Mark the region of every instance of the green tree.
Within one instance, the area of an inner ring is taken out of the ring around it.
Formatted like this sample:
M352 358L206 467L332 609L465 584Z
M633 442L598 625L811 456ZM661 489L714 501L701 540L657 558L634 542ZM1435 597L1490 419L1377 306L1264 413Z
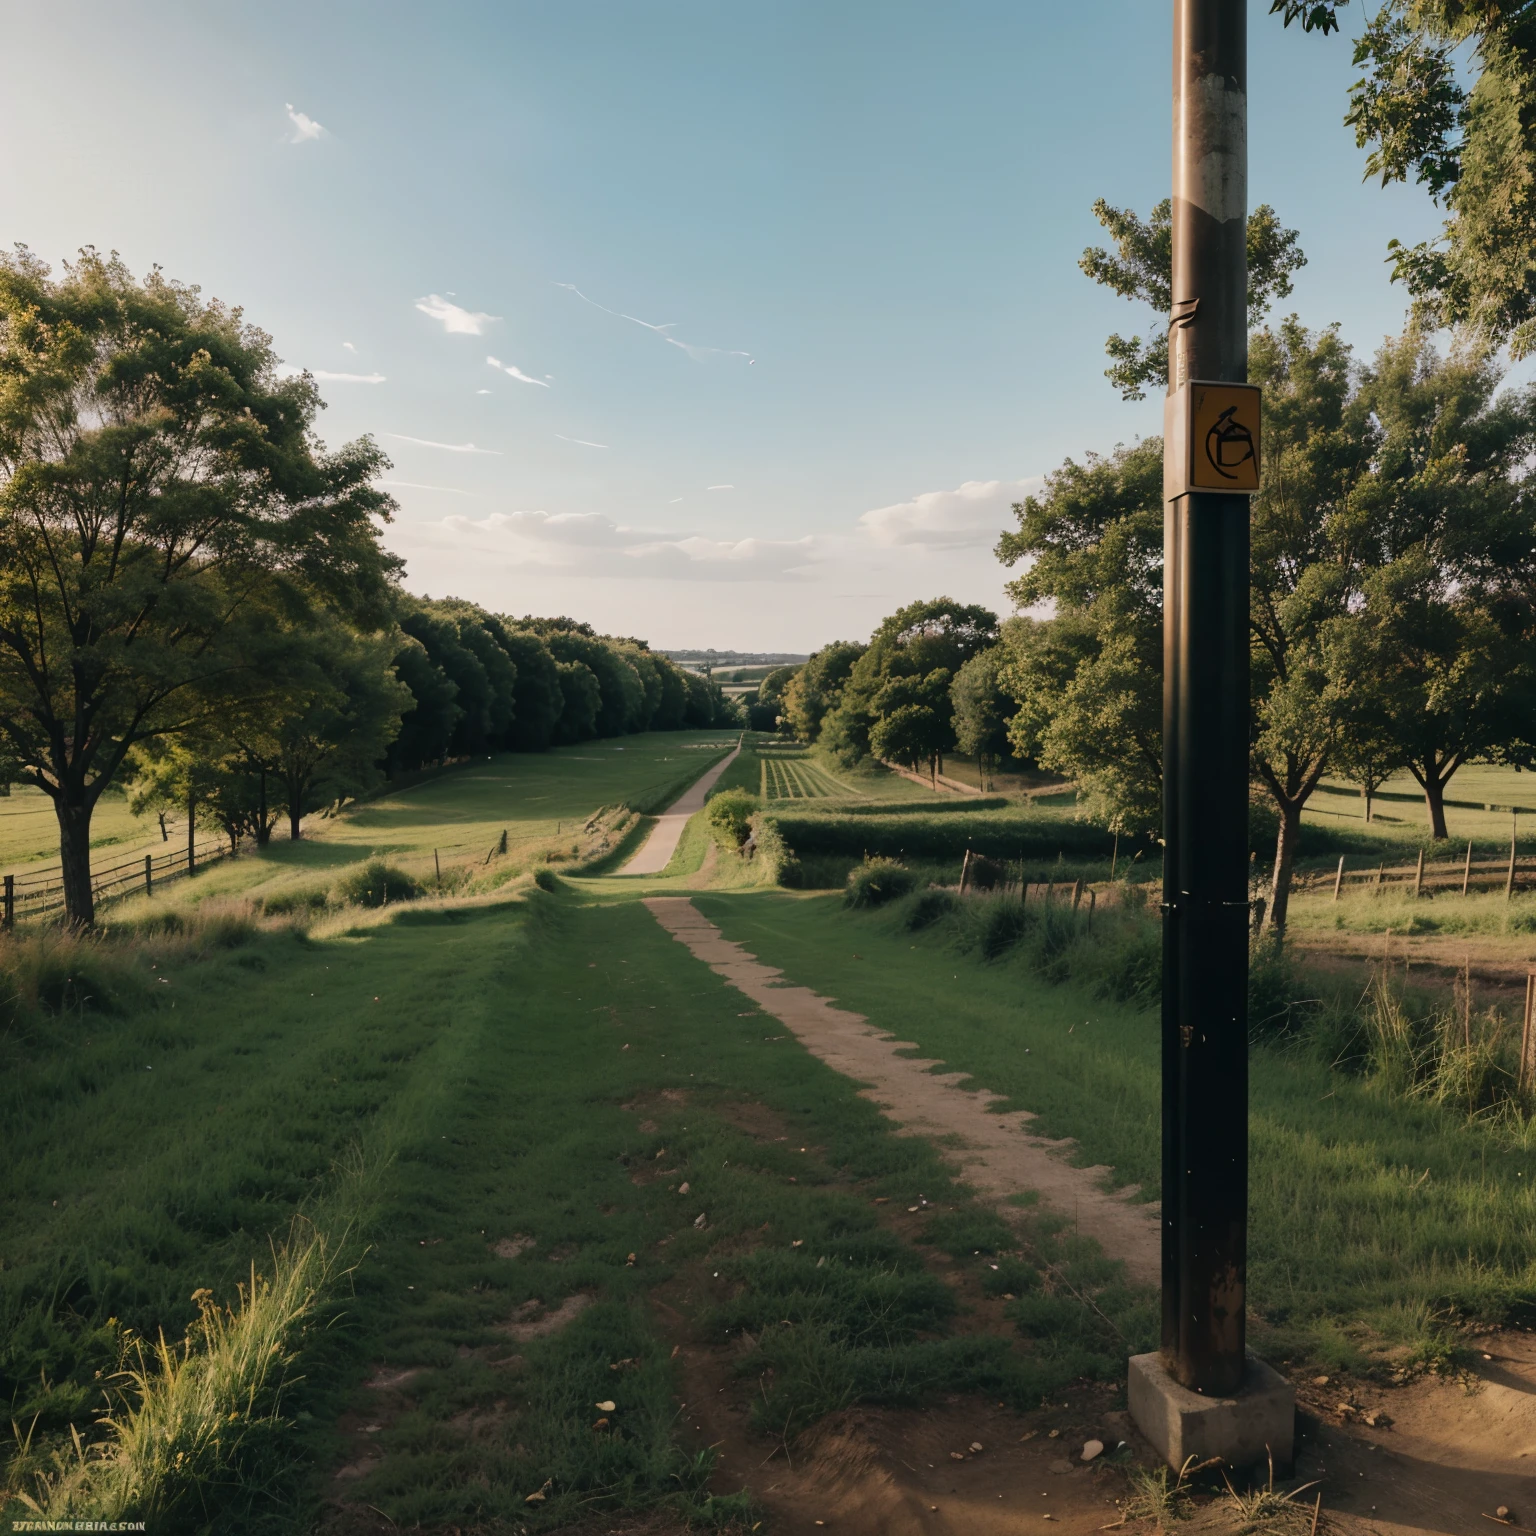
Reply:
M838 641L820 649L797 671L784 692L784 709L797 740L813 745L819 738L823 721L837 706L840 696L854 665L868 647L858 642Z
M598 679L586 665L579 661L557 661L555 665L562 696L562 707L556 729L555 742L566 744L588 739L597 733L597 724L602 705L602 691Z
M1161 440L1150 439L1102 458L1091 453L1081 465L1071 460L1047 477L1042 492L1013 507L1019 528L1003 533L996 550L1004 565L1026 567L1006 588L1018 609L1055 608L1049 620L1022 615L1004 625L1000 681L1017 705L1008 730L1015 752L1076 780L1083 806L1117 831L1138 832L1158 826L1162 778L1162 576L1163 528Z
M89 831L95 806L136 745L192 728L219 712L232 692L253 685L251 631L271 609L309 594L380 622L392 560L379 546L377 523L394 504L370 483L387 462L367 439L326 454L312 433L319 400L310 377L279 379L270 340L233 311L155 273L138 282L119 260L87 251L58 278L25 250L0 260L0 743L23 777L50 797L57 817L66 913L75 925L93 922Z
M943 597L909 604L884 620L851 668L834 711L823 720L822 737L842 762L855 763L873 751L872 734L882 715L907 706L932 708L939 720L930 754L937 772L940 757L953 743L952 704L947 690L954 674L971 656L997 642L998 620L990 610ZM895 679L927 680L940 670L945 671L942 693L917 700L903 688L888 689Z
M396 675L408 689L412 698L405 704L400 731L386 752L386 768L391 777L423 768L448 756L455 726L462 712L456 702L458 689L420 640L405 634L392 661Z
M898 762L914 770L925 765L936 785L942 755L954 745L950 669L941 667L923 675L899 675L888 678L876 696L873 720L869 730L870 750L879 759Z
M1365 173L1387 183L1413 179L1450 213L1438 239L1411 246L1389 242L1395 277L1412 292L1420 319L1433 325L1470 326L1490 343L1508 342L1517 359L1536 349L1536 13L1527 0L1387 0L1369 21L1355 47L1354 62L1366 71L1352 88L1345 122L1354 128L1359 146L1371 148ZM1320 34L1338 30L1337 12L1348 0L1273 0L1271 10Z
M956 674L950 690L955 743L959 752L976 758L983 789L991 789L991 776L999 759L1007 754L1009 746L1008 727L1014 708L1013 702L1003 688L1000 675L1007 658L1005 650L999 645L979 652L964 663Z
M1114 253L1100 247L1086 248L1078 264L1089 277L1125 298L1145 302L1160 316L1169 316L1173 307L1171 200L1158 202L1145 222L1130 209L1118 209L1099 198L1092 211L1114 240ZM1307 263L1294 230L1284 228L1269 205L1261 205L1247 217L1248 312L1251 323L1260 320L1274 300L1288 297L1292 291L1291 273ZM1105 345L1112 364L1105 374L1126 400L1142 400L1148 383L1161 392L1168 379L1168 338L1166 322L1146 338L1111 335Z
M1480 757L1524 761L1536 697L1536 517L1531 460L1536 450L1536 389L1500 391L1501 373L1486 346L1465 346L1442 357L1422 332L1413 329L1381 349L1360 398L1378 434L1369 468L1351 496L1339 539L1351 552L1360 597L1336 638L1361 735L1352 757L1371 752L1407 767L1423 790L1433 836L1447 837L1444 801L1450 779L1463 764Z

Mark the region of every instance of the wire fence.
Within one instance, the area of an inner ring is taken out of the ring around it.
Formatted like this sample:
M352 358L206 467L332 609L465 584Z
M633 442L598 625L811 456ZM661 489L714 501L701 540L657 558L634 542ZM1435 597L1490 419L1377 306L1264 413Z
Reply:
M221 838L157 854L146 854L105 868L93 869L91 878L94 901L98 905L139 892L150 893L157 886L235 856L237 851ZM64 910L65 902L62 865L54 865L24 874L5 874L0 892L0 925L9 931L17 922L44 918Z

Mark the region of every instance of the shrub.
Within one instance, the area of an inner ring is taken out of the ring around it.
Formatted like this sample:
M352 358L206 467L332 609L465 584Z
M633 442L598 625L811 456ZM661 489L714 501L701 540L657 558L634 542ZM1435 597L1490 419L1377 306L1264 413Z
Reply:
M327 890L322 887L301 887L273 893L260 899L262 915L275 916L305 915L316 913L324 909L329 899Z
M392 903L416 899L421 893L420 885L398 868L378 859L372 859L337 883L336 892L344 902L360 906L381 907Z
M856 908L877 907L906 895L913 889L914 875L906 867L891 859L877 857L866 861L850 873L844 894L844 905Z
M828 812L774 811L771 816L784 840L797 856L841 854L857 859L876 855L904 861L951 863L957 871L968 847L975 853L1012 862L1065 859L1108 863L1113 847L1113 835L1102 828L1043 810L1012 810L958 801L940 808L923 804L920 811L873 815L872 808L843 808ZM1121 856L1128 856L1128 843L1122 838Z
M948 891L929 889L918 894L906 912L905 925L908 931L916 932L927 928L955 912L959 904L958 899Z
M710 797L706 811L707 822L714 836L721 845L732 851L738 851L746 841L751 830L751 819L760 807L757 798L743 789L730 789Z
M534 870L533 879L538 888L547 892L556 892L560 887L560 882L554 871L545 866Z
M755 838L756 858L770 880L786 888L799 888L802 884L802 871L800 862L782 836L776 819L760 811L752 818L752 828Z

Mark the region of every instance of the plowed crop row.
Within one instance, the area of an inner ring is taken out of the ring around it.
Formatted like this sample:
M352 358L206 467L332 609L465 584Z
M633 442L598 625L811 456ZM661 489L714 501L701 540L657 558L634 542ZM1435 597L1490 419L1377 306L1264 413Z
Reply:
M762 761L763 778L762 793L764 800L793 800L837 797L847 795L848 789L809 760L798 757L764 757Z

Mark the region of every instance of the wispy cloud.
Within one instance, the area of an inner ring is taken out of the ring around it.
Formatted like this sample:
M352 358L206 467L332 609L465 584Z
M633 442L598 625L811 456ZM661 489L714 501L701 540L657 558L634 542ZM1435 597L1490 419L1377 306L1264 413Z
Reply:
M756 359L747 351L701 346L687 342L671 334L676 327L676 322L655 324L622 312L613 310L589 297L573 284L558 282L554 285L571 292L584 302L605 313L642 327L656 334L669 344L681 349L696 361L709 354L744 358L750 366Z
M375 483L381 486L396 488L418 489L474 498L478 494L460 489L413 482L394 480L380 480Z
M471 443L453 444L419 438L402 434L388 433L389 437L416 445L452 452L479 455L502 456L501 451L483 449Z
M487 364L522 382L540 387L549 388L549 384L542 380L536 379L525 374L515 365L504 363L493 356L488 356L486 360Z
M711 491L734 490L735 488L733 484L717 484L706 487L707 490Z
M563 434L556 433L555 436L560 440L574 444L598 449L609 450L610 446L596 442L568 437Z
M363 374L322 370L312 370L312 375L315 379L324 381L375 384L386 382L386 376L379 373Z
M471 312L452 302L447 298L434 293L416 301L415 308L443 325L447 334L482 335L487 324L493 323L502 318L481 312Z
M1010 507L1038 489L1042 481L1037 477L1013 481L969 481L952 490L921 493L909 501L865 512L859 519L859 526L876 544L887 547L906 545L957 548L968 546L990 546L1011 522Z
M288 117L292 125L293 130L288 142L298 144L319 139L326 131L322 125L301 111L296 110L292 103L285 104Z
M349 341L343 341L341 344L344 349L355 354L358 351L354 344Z
M625 527L601 514L521 510L477 519L456 515L430 526L434 537L476 563L488 558L513 562L519 569L541 569L547 573L622 578L650 577L666 580L797 580L818 558L817 541L810 537L793 540L735 539L719 540L673 532Z

